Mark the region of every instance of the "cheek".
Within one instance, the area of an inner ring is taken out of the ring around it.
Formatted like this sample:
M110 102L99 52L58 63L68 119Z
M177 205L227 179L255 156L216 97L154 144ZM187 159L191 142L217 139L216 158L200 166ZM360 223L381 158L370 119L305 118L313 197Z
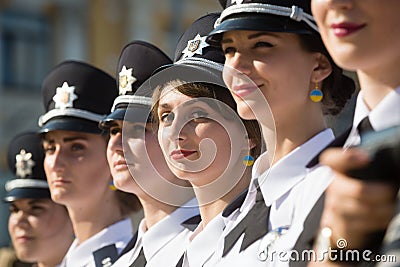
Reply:
M225 63L223 70L223 80L226 85L230 90L231 88L232 82L234 74L235 71L227 64L229 64L229 60L226 60Z
M160 127L158 131L158 142L161 148L162 153L166 156L167 156L166 154L167 148L169 144L168 132L167 128L162 128Z

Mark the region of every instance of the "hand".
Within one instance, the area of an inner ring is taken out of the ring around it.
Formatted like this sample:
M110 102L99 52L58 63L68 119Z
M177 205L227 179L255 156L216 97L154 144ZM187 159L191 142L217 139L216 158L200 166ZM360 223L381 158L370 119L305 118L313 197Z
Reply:
M365 182L361 180L352 178L345 175L346 171L366 165L369 161L368 155L359 149L355 148L351 148L346 150L340 149L330 149L326 151L320 156L320 163L329 166L335 173L335 177L332 183L328 188L326 192L325 207L321 221L321 227L329 226L332 230L332 236L331 241L334 246L337 240L341 238L347 240L347 245L346 249L351 249L356 248L361 249L367 247L370 241L368 235L379 231L385 230L394 213L395 209L397 189L392 185L376 182Z

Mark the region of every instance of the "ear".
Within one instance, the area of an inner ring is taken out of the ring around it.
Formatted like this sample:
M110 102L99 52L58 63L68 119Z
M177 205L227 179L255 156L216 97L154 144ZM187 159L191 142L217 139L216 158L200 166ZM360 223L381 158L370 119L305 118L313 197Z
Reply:
M332 71L332 67L330 62L326 56L320 53L316 53L315 52L316 62L315 66L311 75L311 83L319 83L321 82L330 75Z
M250 149L250 150L254 148L254 146L255 148L257 144L256 143L254 139L255 138L249 138L248 141L249 139L249 144L248 142Z

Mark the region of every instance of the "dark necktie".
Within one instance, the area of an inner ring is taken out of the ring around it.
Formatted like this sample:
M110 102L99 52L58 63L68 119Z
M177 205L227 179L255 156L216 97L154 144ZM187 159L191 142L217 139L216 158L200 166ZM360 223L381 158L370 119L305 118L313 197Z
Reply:
M374 131L374 130L370 122L369 117L370 116L368 116L361 120L357 127L357 129L361 139L362 141L364 134L365 134L369 132Z
M129 267L144 267L146 264L147 263L146 260L143 249L143 247L142 247L138 256L135 260Z
M256 241L268 233L268 225L270 208L265 205L264 199L261 192L256 179L255 183L257 188L256 201L254 205L243 219L233 230L225 237L224 242L224 247L223 256L225 256L231 249L237 241L244 232L244 237L243 241L241 245L240 252L244 250Z

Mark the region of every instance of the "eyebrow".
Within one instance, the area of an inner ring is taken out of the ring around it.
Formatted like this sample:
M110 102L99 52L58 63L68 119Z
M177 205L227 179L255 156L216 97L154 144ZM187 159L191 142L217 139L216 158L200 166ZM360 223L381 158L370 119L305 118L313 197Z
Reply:
M268 32L256 32L256 33L248 35L247 38L249 40L257 38L263 36L270 36L279 38L277 37L280 37L276 34ZM230 43L234 41L230 38L226 38L228 39L222 39L221 43Z
M86 137L80 136L76 136L74 137L69 137L63 138L63 142L72 142L78 140L85 140L85 141L89 139ZM47 139L46 136L43 140L43 142L53 143L55 142L54 139Z
M33 199L29 201L28 204L32 205L33 204L39 203L43 203L46 201L43 199Z

